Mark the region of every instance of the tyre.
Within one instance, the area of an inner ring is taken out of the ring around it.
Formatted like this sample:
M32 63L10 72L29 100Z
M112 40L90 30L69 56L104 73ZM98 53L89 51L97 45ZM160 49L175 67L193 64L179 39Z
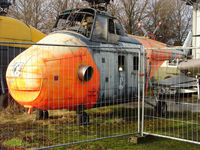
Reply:
M89 115L85 112L83 112L79 114L78 119L78 124L81 125L88 125L89 121Z
M5 109L8 105L8 94L1 94L0 97L0 110Z
M159 101L159 103L158 101L155 107L155 116L159 117L163 117L167 115L167 106L166 102Z
M36 120L44 120L48 119L49 116L48 111L44 110L37 110L36 116Z

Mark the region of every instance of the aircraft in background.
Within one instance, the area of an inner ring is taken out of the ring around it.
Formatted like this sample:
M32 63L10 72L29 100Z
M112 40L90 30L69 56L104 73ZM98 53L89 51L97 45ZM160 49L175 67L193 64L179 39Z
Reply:
M14 0L13 1L9 0L0 0L0 41L9 42L13 42L32 43L36 43L37 42L46 36L46 35L39 31L33 27L25 24L20 21L13 18L7 17L6 15L10 6L14 3ZM8 90L5 77L6 73L6 70L9 63L15 57L24 50L31 46L30 45L10 44L6 44L0 43L0 64L1 62L0 69L0 83L1 81L0 88L0 109L7 107L8 103Z
M168 45L145 37L141 37L132 35L128 35L123 31L122 27L115 18L106 12L110 0L86 0L90 3L90 8L80 8L64 11L57 19L55 26L55 31L38 42L39 44L70 45L74 45L74 47L63 47L55 46L51 48L45 46L37 45L32 46L16 57L9 65L6 75L7 84L11 95L21 105L29 109L29 114L34 109L38 109L37 119L48 119L48 110L65 109L72 111L76 111L79 116L80 124L87 124L89 121L89 115L83 110L99 107L130 102L138 100L138 92L142 92L142 78L145 78L146 90L150 81L156 70L158 70L165 60L180 58L185 56L185 51L179 50L163 50ZM156 106L152 105L162 114L163 107L160 102L156 101ZM159 48L156 50L149 49L143 51L140 46L147 48ZM138 83L139 76L141 76L141 81ZM140 71L139 68L145 70L145 72ZM138 49L141 50L139 55ZM76 47L78 45L83 47Z
M162 65L160 67L155 73L152 80L155 80L152 84L154 91L156 92L158 97L163 99L169 96L172 97L172 96L176 97L180 96L189 95L196 93L197 93L196 83L196 79L194 78L188 77L183 74L179 71L177 71L178 64L182 61L183 58L177 58L175 59L171 59L164 61ZM147 32L139 21L137 23L138 27L143 31L145 37L147 37L151 39L156 39L156 35L155 34L158 30L163 22L162 19L158 24L156 28L153 32L154 33L149 33ZM191 46L192 38L192 33L190 30L181 48L185 51L185 55L188 56L190 52L188 48L187 50L186 48Z
M179 64L186 59L188 58L186 57L184 59L180 58L182 59L178 58L173 60L166 60L161 66L159 70L155 73L154 78L155 81L154 84L157 88L157 93L163 97L170 96L175 96L175 97L187 95L191 95L197 93L196 79L193 77L188 77L178 69ZM191 45L192 37L192 32L190 31L182 47L182 49L188 49L186 52L186 56L188 56L189 56L190 52L188 47L192 46ZM162 75L162 77L159 76Z
M192 59L184 61L179 64L178 69L187 76L196 78L197 89L198 95L198 99L200 99L200 59Z

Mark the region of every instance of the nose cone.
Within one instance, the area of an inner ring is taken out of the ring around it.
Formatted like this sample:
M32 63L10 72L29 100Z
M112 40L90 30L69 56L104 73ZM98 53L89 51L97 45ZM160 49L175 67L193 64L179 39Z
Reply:
M199 75L200 73L200 59L191 59L193 60L188 60L180 63L178 66L178 68L179 70L187 75L192 76Z
M42 69L44 65L44 64L40 58L39 56L31 56L30 58L24 57L26 58L20 57L18 57L12 61L8 67L6 75L7 84L8 84L9 91L13 98L18 102L22 104L28 102L32 102L37 98L40 93L41 87L42 87L43 79Z

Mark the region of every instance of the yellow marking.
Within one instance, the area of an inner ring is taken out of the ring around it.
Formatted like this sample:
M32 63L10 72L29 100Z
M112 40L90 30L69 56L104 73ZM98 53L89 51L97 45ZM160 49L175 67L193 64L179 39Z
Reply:
M27 108L31 109L33 107L30 105L24 105L25 108Z

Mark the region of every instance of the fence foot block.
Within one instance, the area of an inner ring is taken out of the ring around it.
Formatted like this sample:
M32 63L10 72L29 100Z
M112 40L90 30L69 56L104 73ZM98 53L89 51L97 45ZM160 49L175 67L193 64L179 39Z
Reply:
M132 136L128 138L128 142L135 144L137 144L144 143L146 138L146 136L135 135L133 136Z

